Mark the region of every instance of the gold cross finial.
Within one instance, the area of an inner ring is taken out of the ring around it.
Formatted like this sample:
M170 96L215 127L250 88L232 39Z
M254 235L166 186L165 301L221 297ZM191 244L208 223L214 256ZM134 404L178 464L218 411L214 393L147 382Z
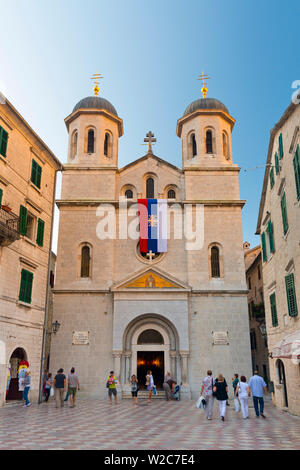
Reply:
M207 76L202 70L202 73L197 80L201 80L203 84L203 86L201 90L203 95L203 98L206 98L207 94L207 90L205 80L207 80L211 78L212 77Z
M99 86L99 79L101 79L104 77L101 74L98 73L94 74L90 77L92 81L93 80L95 84L94 88L94 95L97 96L98 96L100 90L98 84Z

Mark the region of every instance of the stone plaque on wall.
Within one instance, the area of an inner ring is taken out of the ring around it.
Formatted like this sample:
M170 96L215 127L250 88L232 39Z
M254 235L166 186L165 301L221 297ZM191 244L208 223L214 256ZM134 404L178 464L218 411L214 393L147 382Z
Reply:
M216 332L212 332L213 336L213 345L227 345L229 344L228 333L227 331L214 331Z
M73 331L73 335L72 344L75 345L88 345L89 343L89 331Z

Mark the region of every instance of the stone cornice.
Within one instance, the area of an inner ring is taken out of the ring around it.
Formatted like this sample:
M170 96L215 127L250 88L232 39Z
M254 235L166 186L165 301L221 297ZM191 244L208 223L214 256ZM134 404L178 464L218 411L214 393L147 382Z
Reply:
M108 110L93 108L86 109L82 108L80 108L75 111L65 118L65 123L68 130L69 132L69 124L75 119L79 116L84 114L87 115L102 115L110 119L116 123L117 123L119 132L119 137L120 137L124 134L123 127L123 121L122 119L107 111Z
M189 200L179 201L173 200L168 203L171 204L177 204L181 205L194 204L201 204L205 206L229 206L244 207L246 200ZM101 204L109 204L113 205L118 206L120 200L115 200L93 199L69 200L55 200L56 204L59 208L61 207L74 206L98 206ZM128 201L128 205L130 205L137 202L137 200L131 200L133 201Z
M200 167L194 166L196 167L183 167L183 171L187 172L191 171L204 172L210 172L214 171L219 172L240 172L241 169L242 168L236 165L225 165L223 166L209 166L205 167L205 166Z
M223 110L211 109L201 109L203 110L198 109L200 110L196 110L192 113L185 116L184 116L177 121L177 124L176 133L178 137L181 137L182 128L183 124L197 116L202 116L206 115L211 116L219 116L228 121L231 127L231 132L233 128L235 123L235 119Z

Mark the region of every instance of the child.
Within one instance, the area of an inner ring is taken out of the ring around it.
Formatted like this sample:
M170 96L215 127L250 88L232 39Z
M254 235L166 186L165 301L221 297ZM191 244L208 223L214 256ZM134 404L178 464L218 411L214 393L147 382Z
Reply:
M137 377L134 375L132 375L131 380L131 390L133 401L136 404L134 405L138 405L138 400L137 395L139 390Z

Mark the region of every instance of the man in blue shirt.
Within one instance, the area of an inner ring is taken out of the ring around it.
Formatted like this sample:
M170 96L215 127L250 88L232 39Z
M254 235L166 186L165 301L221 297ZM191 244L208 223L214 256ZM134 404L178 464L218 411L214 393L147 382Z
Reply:
M258 375L258 371L256 369L254 372L254 376L251 377L249 382L249 386L251 390L253 398L253 402L256 414L257 417L261 416L265 419L264 410L264 398L263 400L264 390L267 394L267 387L265 382L263 378ZM258 402L260 406L260 410L259 411Z

